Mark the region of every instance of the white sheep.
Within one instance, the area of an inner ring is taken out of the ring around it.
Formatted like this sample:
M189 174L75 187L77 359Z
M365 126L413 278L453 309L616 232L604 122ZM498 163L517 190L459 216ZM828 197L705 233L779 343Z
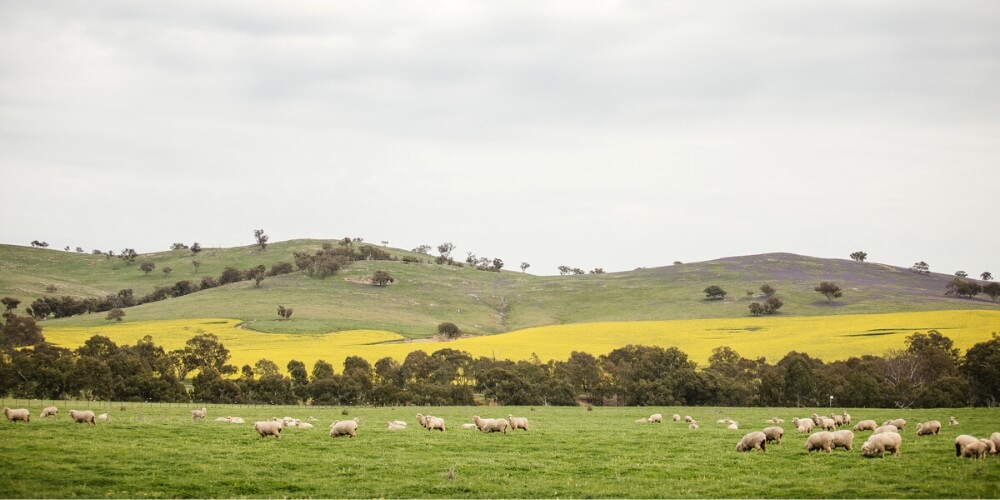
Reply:
M358 419L357 417L351 420L341 421L336 421L331 424L329 435L334 438L345 435L353 438L357 436L358 423Z
M390 422L390 423L396 426L403 427L407 427L407 422L402 420L394 420Z
M106 422L110 420L110 417L108 413L102 413L96 417L96 420L99 421Z
M916 434L917 436L932 435L938 435L940 431L941 427L940 421L936 420L930 420L932 421L922 422L917 424Z
M979 439L970 443L962 448L961 457L966 458L972 458L978 460L984 458L987 453L991 452L994 443L987 439Z
M1000 432L995 432L990 435L990 440L994 445L994 454L1000 453Z
M508 421L503 419L483 419L477 415L473 417L473 421L479 430L484 433L501 432L506 435L508 425L509 425Z
M810 419L803 419L793 418L792 422L796 427L796 431L800 433L809 433L813 430L814 426L814 422Z
M678 422L682 420L682 417L678 414L673 414L672 419L674 422Z
M443 418L428 415L425 419L425 426L429 432L436 429L443 432L446 430L445 426L445 422Z
M831 414L830 418L832 418L836 426L839 427L844 425L843 415Z
M873 435L883 433L899 433L900 430L894 425L890 424L886 424L888 425L883 425L877 428L873 431Z
M785 430L781 427L776 426L772 426L763 429L762 431L765 435L768 442L773 441L780 445Z
M846 410L842 412L842 416L844 425L850 425L852 421L851 415L850 415Z
M271 421L259 421L255 422L254 427L255 431L259 433L262 439L266 438L266 436L272 435L276 437L277 441L281 439L282 423L279 421L269 420Z
M235 424L241 424L245 423L244 419L239 417L228 416L224 417L219 417L214 420L218 422L223 422Z
M406 430L407 428L408 427L399 425L394 421L389 421L387 426L387 430L393 431L400 430Z
M948 425L951 426L955 426L959 425L959 423L957 419L953 416L951 416L950 418L949 416L949 421Z
M831 418L825 417L820 417L816 420L818 420L817 425L827 431L832 431L836 429L837 425L835 420Z
M812 434L808 437L805 443L805 448L808 452L823 450L828 453L832 453L834 438L833 433L828 431L821 431Z
M886 451L891 451L894 456L899 457L902 440L900 434L893 432L884 432L877 434L872 434L862 446L861 451L863 457L874 457L876 454L884 458Z
M195 421L206 418L207 414L207 408L204 407L199 410L197 409L191 411L192 416L192 420Z
M313 429L314 425L308 422L299 421L296 427L303 429Z
M877 422L873 420L862 420L855 425L853 429L856 432L864 431L865 430L869 430L873 431L878 428Z
M841 447L849 451L853 449L854 434L852 431L844 429L833 432L833 444L834 448Z
M696 421L692 420L689 424L689 426L688 426L690 430L697 430L699 427L698 423Z
M663 420L662 414L658 413L655 413L650 416L647 419L649 423L662 423L662 418Z
M956 437L954 441L956 458L957 457L961 456L962 450L965 446L969 444L977 441L979 439L969 435L963 434Z
M893 425L898 428L900 432L904 430L906 423L906 419L898 419L890 420L883 422L882 426L889 425Z
M528 431L529 426L529 422L528 418L524 417L514 417L512 414L508 416L507 420L510 425L511 430L523 429L524 431ZM653 416L659 416L659 414L655 414L649 418L653 418ZM660 416L660 417L662 421L662 416ZM654 422L651 419L650 422ZM655 421L659 423L659 420Z
M420 413L416 413L416 419L421 426L426 428L426 417Z
M634 421L634 423L641 424L645 424L649 423L648 419L646 418L639 418Z
M694 421L694 420L691 416L687 415L689 416L684 416L684 421L690 423Z
M738 422L732 421L727 427L728 430L738 430L739 428Z
M478 429L476 425L473 423L465 423L461 425L462 430L467 430Z
M766 453L766 443L768 439L764 432L758 431L746 433L736 446L736 452L747 452L756 449Z
M3 407L3 412L9 422L22 421L26 423L30 423L30 412L26 409L12 409L7 407Z
M777 417L775 417L765 421L765 423L776 424L774 425L779 425L785 422L785 420L781 418Z
M727 425L733 422L733 420L727 417L722 419L717 420L717 424L725 424Z
M95 415L93 411L88 410L80 411L74 410L70 410L69 413L70 417L77 423L89 423L92 425L96 425L95 420Z
M58 412L58 411L57 407L53 406L49 406L49 407L44 408L41 413L41 418L45 418L51 416L57 416Z

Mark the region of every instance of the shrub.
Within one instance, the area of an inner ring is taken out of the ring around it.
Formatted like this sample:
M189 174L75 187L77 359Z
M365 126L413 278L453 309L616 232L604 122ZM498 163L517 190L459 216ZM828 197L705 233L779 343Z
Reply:
M440 335L447 339L452 339L457 338L461 335L461 331L454 323L448 322L443 322L438 325L437 330Z

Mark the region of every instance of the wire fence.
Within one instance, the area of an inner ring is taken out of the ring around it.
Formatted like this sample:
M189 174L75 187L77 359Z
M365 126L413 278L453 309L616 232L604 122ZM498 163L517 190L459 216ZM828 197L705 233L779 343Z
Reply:
M241 409L287 409L292 410L315 409L329 409L346 408L342 406L318 405L305 405L301 404L289 405L278 405L258 403L246 404L212 404L196 402L165 402L131 401L67 400L5 398L0 398L0 403L3 407L16 408L24 408L36 413L32 410L41 410L47 407L54 406L58 407L71 406L75 409L85 410L112 409L118 410L133 409L190 409L202 407L211 407Z

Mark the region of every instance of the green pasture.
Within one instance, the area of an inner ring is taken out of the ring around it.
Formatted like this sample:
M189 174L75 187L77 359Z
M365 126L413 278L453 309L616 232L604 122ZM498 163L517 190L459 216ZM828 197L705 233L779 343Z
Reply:
M770 446L767 453L738 453L733 450L744 433L765 427L767 418L830 414L827 408L628 408L504 407L384 408L209 406L209 419L193 423L189 413L196 405L71 403L59 402L60 416L43 421L36 416L48 402L4 401L7 406L30 406L34 417L30 425L0 422L0 495L7 498L138 497L459 497L463 498L596 497L971 498L1000 497L1000 456L978 461L955 458L952 441L960 432L984 437L1000 430L1000 409L848 409L855 420L906 418L901 457L865 459L858 450L869 432L857 433L854 451L807 455L803 447L804 435L795 434L789 421L784 443ZM531 419L531 431L500 435L460 429L474 415L501 417L511 413ZM262 439L251 429L253 420L287 416L299 418L317 417L316 429L285 429L281 440ZM111 414L111 420L92 427L70 423L67 410L88 408ZM330 439L326 429L334 419L360 418L359 437ZM953 415L961 422L958 427L945 426L940 436L916 437L915 423L933 418L946 422ZM444 417L448 424L447 432L427 432L415 424L416 412ZM669 419L673 413L693 416L702 426L697 431ZM633 422L657 411L667 419L663 424L637 424ZM404 431L386 431L386 420L403 419L411 425ZM214 422L216 416L241 416L249 423L241 425ZM727 417L740 421L741 430L728 430L716 420Z

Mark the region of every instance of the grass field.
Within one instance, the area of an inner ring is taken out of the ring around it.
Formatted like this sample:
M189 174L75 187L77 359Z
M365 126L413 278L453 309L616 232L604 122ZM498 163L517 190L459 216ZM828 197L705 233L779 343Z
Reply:
M388 497L535 498L539 497L848 498L997 498L1000 494L1000 458L993 456L979 462L955 457L952 442L959 433L986 436L1000 429L997 409L847 409L855 419L907 418L901 457L865 459L859 448L869 432L857 433L854 450L808 455L803 448L805 437L790 431L781 445L772 445L766 453L738 453L733 450L743 433L763 428L767 418L807 416L814 411L829 413L829 408L617 408L533 407L355 408L210 406L208 421L191 422L190 406L147 404L128 405L123 412L117 403L58 403L62 414L54 420L35 419L28 425L0 422L0 496L12 498L127 497ZM475 414L497 418L511 413L531 418L531 431L500 435L459 429ZM251 430L253 420L286 416L319 418L316 429L286 429L281 440L261 439ZM70 423L67 411L89 406L98 412L111 412L111 421L92 427ZM634 424L634 420L654 413L690 415L701 423L701 429L691 432L684 423ZM329 438L325 429L334 419L360 418L359 438ZM944 428L940 436L916 437L914 423L934 418L945 422L953 414L962 424ZM445 433L423 431L413 418L418 411L444 417L450 426ZM241 425L217 423L212 418L236 414L251 423ZM385 421L399 418L411 423L406 431L387 431ZM714 422L726 416L740 421L741 429L733 432ZM47 402L33 401L33 416Z
M768 317L577 324L531 328L502 334L465 338L449 342L417 342L385 343L404 340L402 336L389 331L357 330L325 334L265 333L237 327L241 322L234 319L205 319L103 323L96 326L49 326L44 331L47 341L73 349L95 334L105 335L120 344L133 344L147 334L169 350L182 348L186 340L199 333L214 333L231 352L232 362L238 367L266 357L284 368L292 358L311 366L320 358L339 368L347 356L358 355L373 363L386 355L402 361L410 351L423 350L429 353L445 347L469 352L474 356L493 356L515 360L529 359L535 353L542 361L567 359L573 350L599 355L629 344L676 346L704 367L713 348L727 345L748 358L766 357L772 364L793 349L830 362L867 354L882 355L889 349L904 349L906 336L934 329L951 338L962 352L977 343L989 340L992 332L1000 331L1000 311L932 311L919 312L809 317Z

